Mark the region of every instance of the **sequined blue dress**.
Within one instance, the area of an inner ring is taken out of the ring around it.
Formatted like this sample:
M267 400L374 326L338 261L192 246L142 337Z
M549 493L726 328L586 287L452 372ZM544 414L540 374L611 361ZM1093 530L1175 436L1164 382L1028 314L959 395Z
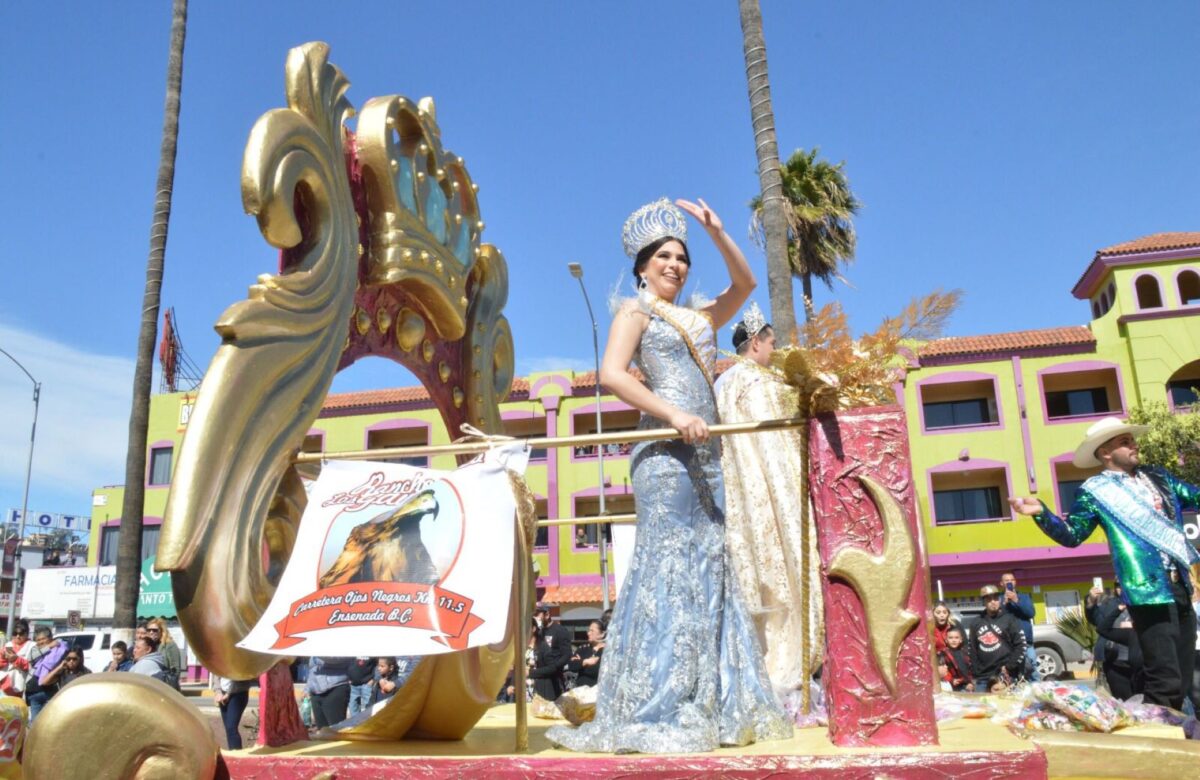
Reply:
M612 614L598 686L596 719L577 728L558 726L547 730L550 740L569 749L588 752L645 753L705 752L723 745L743 745L754 741L787 738L793 731L771 688L752 622L735 589L736 579L728 572L724 538L723 486L718 439L701 446L686 445L680 440L642 443L633 450L631 464L638 520L635 550ZM713 424L718 421L710 380L716 353L711 322L698 312L655 301L635 359L650 389L662 399ZM669 427L665 422L643 414L639 428Z

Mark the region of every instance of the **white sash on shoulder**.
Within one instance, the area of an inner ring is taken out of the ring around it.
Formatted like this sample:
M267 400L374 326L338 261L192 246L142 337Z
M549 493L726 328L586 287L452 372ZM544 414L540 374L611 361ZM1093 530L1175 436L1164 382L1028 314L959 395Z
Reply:
M1106 471L1087 480L1084 486L1107 511L1112 519L1184 567L1200 562L1200 555L1186 538L1182 530L1172 522L1168 516L1154 507L1117 477Z

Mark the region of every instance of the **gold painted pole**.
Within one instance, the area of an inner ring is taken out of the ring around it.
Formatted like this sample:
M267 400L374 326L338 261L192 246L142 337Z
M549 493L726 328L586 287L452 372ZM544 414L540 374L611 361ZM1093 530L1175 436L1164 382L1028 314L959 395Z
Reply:
M578 524L583 525L608 523L613 524L635 524L637 519L636 514L623 514L617 515L596 516L577 518L560 518L536 522L537 527L548 527Z
M526 654L531 618L531 596L528 573L514 570L513 589L510 611L513 624L513 677L515 712L515 752L519 754L528 751L528 717L526 695ZM515 565L526 565L530 558L529 543L519 522L516 529L515 549L516 557Z
M505 440L490 440L439 445L427 445L325 453L299 453L293 460L297 463L311 463L332 460L363 460L424 455L431 456L483 453ZM676 439L681 435L674 427L573 436L514 439L525 443L531 448L554 448L566 446L583 446L595 444L624 443ZM809 422L804 416L762 421L709 425L710 436L718 436L773 431L800 428Z

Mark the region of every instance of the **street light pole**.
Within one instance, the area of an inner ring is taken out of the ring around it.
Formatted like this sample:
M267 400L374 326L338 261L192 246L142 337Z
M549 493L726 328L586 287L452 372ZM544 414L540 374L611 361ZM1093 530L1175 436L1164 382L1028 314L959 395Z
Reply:
M34 385L33 393L34 409L21 514L16 548L14 558L14 567L7 620L6 636L11 637L16 617L16 600L21 571L21 557L28 503L29 490L40 395L40 384L18 360L1 348L0 351L22 370Z
M595 373L596 419L596 434L602 433L601 408L601 392L598 343L598 327L583 280L583 269L580 263L568 263L569 272L579 283L592 327ZM608 523L601 523L598 528L598 544L599 550L602 599L602 607L606 612L610 607L608 576L607 545ZM605 480L603 462L603 444L596 444L599 479L599 515L606 516Z

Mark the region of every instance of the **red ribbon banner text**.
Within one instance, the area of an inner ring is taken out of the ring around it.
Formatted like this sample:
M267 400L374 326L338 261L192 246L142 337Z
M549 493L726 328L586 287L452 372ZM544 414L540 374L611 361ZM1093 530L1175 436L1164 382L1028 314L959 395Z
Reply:
M303 641L298 635L313 631L332 629L342 626L384 626L432 631L436 633L435 640L455 650L465 649L470 633L485 622L471 612L472 600L436 586L416 583L369 582L346 584L319 590L292 603L287 617L274 625L279 636L272 649L285 649Z

